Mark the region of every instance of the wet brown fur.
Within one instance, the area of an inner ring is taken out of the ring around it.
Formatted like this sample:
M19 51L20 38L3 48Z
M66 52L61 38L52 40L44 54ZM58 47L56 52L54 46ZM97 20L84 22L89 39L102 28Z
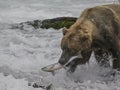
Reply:
M120 70L120 5L112 4L110 5L96 6L96 7L85 9L81 15L77 20L68 30L64 30L64 35L61 42L61 46L62 48L65 46L72 51L76 53L77 53L80 51L81 51L86 54L83 54L83 57L79 63L83 64L84 63L88 62L89 60L90 55L93 50L95 51L95 55L97 54L97 50L99 49L112 53L112 55L114 59L113 64L113 68L117 69L118 67Z

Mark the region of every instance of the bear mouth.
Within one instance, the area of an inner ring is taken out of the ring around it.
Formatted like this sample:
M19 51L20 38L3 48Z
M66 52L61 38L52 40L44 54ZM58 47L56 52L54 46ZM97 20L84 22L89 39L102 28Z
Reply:
M66 67L72 62L74 62L74 59L79 58L77 56L73 58L68 61L65 65L61 65L58 61L58 63L51 64L45 67L41 68L42 71L49 72L54 72L54 71L62 69L62 68L67 69Z
M69 59L67 63L63 65L58 62L53 64L51 64L45 67L44 67L40 69L46 72L54 72L54 71L62 69L62 68L67 69L66 67L71 63L75 64L74 63L74 60L77 58L82 58L81 52L79 52L79 54L75 56L73 56Z

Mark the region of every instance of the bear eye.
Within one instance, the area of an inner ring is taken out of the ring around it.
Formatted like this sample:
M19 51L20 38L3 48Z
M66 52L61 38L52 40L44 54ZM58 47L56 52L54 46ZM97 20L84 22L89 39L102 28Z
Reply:
M76 29L77 30L81 30L81 26L77 26Z
M81 42L83 42L89 39L88 38L88 37L85 36L81 38Z

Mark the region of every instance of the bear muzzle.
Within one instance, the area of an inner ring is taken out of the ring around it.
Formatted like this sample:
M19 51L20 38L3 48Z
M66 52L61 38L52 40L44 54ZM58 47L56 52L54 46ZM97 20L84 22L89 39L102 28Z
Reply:
M66 66L66 65L74 59L77 58L82 58L81 51L79 51L76 55L75 53L71 54L71 53L64 50L63 51L60 58L58 62L62 65Z
M64 49L63 51L60 58L58 62L62 65L65 65L69 60L72 56L68 53L70 52L66 52Z

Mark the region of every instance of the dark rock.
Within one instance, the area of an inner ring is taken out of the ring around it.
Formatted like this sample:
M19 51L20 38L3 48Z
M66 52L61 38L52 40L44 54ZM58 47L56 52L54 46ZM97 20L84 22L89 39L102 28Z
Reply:
M25 30L23 29L27 26L28 27L33 27L34 29L43 28L47 29L50 28L59 29L65 27L69 28L73 23L76 23L74 22L78 19L75 17L56 17L58 18L49 19L41 20L43 21L39 20L29 21L16 24L13 24L11 28L14 29L18 29Z

